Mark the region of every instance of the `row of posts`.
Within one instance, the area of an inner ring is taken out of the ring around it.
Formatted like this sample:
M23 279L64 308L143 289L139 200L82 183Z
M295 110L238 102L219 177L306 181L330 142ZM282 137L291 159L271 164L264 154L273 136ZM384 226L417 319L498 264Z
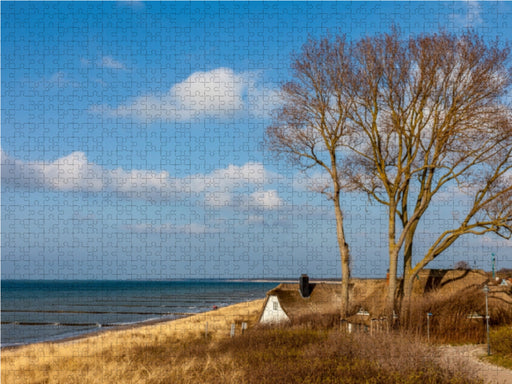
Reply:
M364 324L354 323L349 322L346 320L342 319L340 325L342 331L346 331L348 333L363 331L366 332L370 331L370 335L376 333L385 331L389 333L389 327L388 323L385 318L375 318L371 319L370 326Z
M355 331L363 331L367 332L369 330L371 335L372 335L376 332L383 331L385 328L389 333L389 328L384 325L387 324L385 317L380 319L371 319L370 326L370 330L367 325L362 324L350 323L345 320L341 320L341 324L340 325L342 330L346 330L349 334ZM487 341L487 354L490 355L490 336L489 317L488 300L489 288L486 284L483 289L485 296L485 310ZM430 344L430 320L433 315L430 311L427 314L427 340ZM232 335L234 332L234 323L232 326Z
M230 332L230 336L233 337L235 336L235 332L236 328L235 322L231 324ZM243 335L244 333L247 329L247 324L246 322L242 322L241 325L241 334ZM208 322L206 322L205 327L205 338L209 337L208 336Z
M485 296L486 323L487 341L487 354L490 355L490 332L489 321L488 300L489 288L486 284L483 289ZM384 323L386 319L382 318L383 319L372 319L370 324L370 334L373 334L375 332L384 330ZM354 330L352 328L358 326L355 324L349 323L342 319L341 325L343 330L345 324L348 332L350 333ZM428 311L427 316L427 340L430 344L430 318L434 315ZM230 338L235 336L236 325L232 322L230 330ZM247 323L242 321L241 326L241 334L243 335L247 327ZM205 327L205 337L208 338L208 322L206 322ZM366 331L368 331L368 327L364 326ZM390 328L387 328L388 333Z

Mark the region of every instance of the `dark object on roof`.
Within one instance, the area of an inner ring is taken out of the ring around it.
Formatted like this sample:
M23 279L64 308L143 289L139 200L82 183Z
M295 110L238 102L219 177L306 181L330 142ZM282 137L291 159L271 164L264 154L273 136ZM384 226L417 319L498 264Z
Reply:
M309 278L307 274L302 274L299 280L299 284L301 296L305 298L310 296L310 289Z

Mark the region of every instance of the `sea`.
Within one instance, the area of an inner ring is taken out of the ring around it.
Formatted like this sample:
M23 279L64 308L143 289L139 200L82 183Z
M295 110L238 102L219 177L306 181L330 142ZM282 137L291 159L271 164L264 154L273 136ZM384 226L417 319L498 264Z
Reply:
M198 281L71 281L43 281L1 280L1 347L7 347L45 341L55 341L110 327L133 324L155 320L175 319L241 302L264 298L267 292L279 283L266 282L202 280Z

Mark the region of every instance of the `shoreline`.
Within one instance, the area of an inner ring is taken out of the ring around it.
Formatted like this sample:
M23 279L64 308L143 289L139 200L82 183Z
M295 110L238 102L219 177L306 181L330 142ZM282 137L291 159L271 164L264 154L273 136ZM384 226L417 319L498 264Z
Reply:
M153 327L160 325L168 325L172 323L187 321L187 319L202 318L222 313L234 307L245 306L249 306L257 302L263 302L265 299L257 299L255 300L245 301L228 305L217 309L211 309L207 311L189 314L170 319L168 318L154 318L128 324L122 324L92 329L79 334L55 339L38 341L14 345L0 346L1 353L20 350L26 348L64 345L89 340L109 334L116 334L124 332L130 332L147 327L150 332Z
M134 329L146 326L150 326L162 323L170 322L190 317L196 315L196 313L184 315L174 318L159 318L161 319L154 318L127 324L115 324L107 326L98 327L93 329L83 331L71 336L65 336L52 339L10 345L0 346L0 351L4 351L18 349L23 347L46 343L51 344L63 344L100 335L106 332L113 332ZM198 312L197 314L205 313L210 311Z
M131 371L137 366L137 375L141 375L136 381L147 382L147 370L143 369L147 364L140 365L147 353L166 354L172 353L173 346L187 346L191 342L205 340L211 344L230 337L232 324L235 324L236 337L242 334L242 323L247 322L249 329L256 324L263 307L264 299L257 299L229 305L216 309L177 319L159 319L111 328L99 329L97 331L55 341L48 341L1 348L1 382L23 382L28 383L51 382L96 383L100 377L102 383L113 383L126 382L119 378L122 373ZM168 369L156 365L153 370Z
M54 282L50 281L29 281L2 281L2 289L6 283L10 284L2 294L2 304L7 313L2 318L2 339L0 343L0 351L46 342L62 342L66 340L81 338L111 330L132 328L161 322L174 321L235 303L264 297L267 292L279 284L266 282L256 283L241 280L240 282L216 281L200 281L186 280L185 283L136 281L90 281L66 280ZM26 296L33 291L45 300L40 301L32 300L26 304L17 302L17 295ZM69 289L74 295L61 301L59 295ZM103 302L103 298L109 290L114 290L113 298ZM139 294L148 291L142 295L146 299L137 299ZM52 293L46 297L46 290Z

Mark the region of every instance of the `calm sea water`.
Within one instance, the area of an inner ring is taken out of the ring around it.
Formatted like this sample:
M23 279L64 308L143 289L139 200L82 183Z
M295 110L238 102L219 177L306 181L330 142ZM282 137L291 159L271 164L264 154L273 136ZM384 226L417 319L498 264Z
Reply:
M276 286L276 283L208 281L35 281L5 280L1 282L1 346L16 345L65 338L111 326L128 324L157 319L172 319L209 310L214 306L220 307L236 303L265 297L266 292Z

